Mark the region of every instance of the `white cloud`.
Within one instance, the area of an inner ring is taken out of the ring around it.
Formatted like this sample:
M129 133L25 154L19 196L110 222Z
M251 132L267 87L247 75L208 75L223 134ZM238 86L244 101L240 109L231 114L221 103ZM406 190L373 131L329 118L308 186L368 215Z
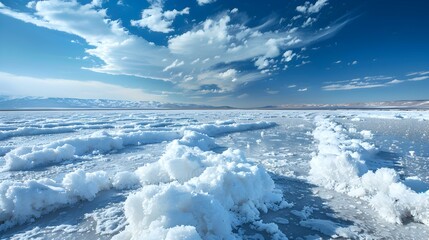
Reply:
M275 95L279 93L279 91L277 90L272 90L268 88L266 89L266 93L267 93L271 95Z
M255 61L254 65L258 67L256 68L260 70L266 68L269 66L269 62L266 58L262 57L260 57Z
M335 62L335 64L339 64L343 61L339 60Z
M406 75L406 76L410 76L421 75L419 76L425 75L429 75L429 71L420 71L416 72L413 72Z
M293 17L292 16L291 20L294 21L302 17L302 15L297 15Z
M92 99L96 98L118 100L129 100L160 101L165 101L164 96L144 92L143 90L139 89L128 88L116 85L95 81L83 81L63 79L39 78L15 75L10 73L0 72L0 95L29 96L54 97L75 98L81 98Z
M184 66L184 61L179 61L177 58L175 61L163 69L163 72L165 72L171 69L182 66L183 64Z
M316 22L317 19L315 18L309 17L302 25L303 28L310 26L315 22Z
M200 58L198 58L194 60L191 62L191 65L198 63L200 60Z
M140 27L144 28L146 27L153 31L157 32L168 33L174 31L172 24L176 16L189 14L189 8L187 7L180 11L176 10L176 9L164 11L163 8L163 3L160 1L155 1L149 8L142 11L141 18L140 20L132 20L131 25Z
M31 1L27 3L26 6L28 8L33 9L35 6L36 2L35 1ZM2 7L2 4L4 6L0 1L0 7Z
M395 80L392 80L386 83L387 84L396 84L404 82L403 80L393 79Z
M309 90L306 88L301 88L296 91L303 92Z
M329 83L329 84L322 87L323 90L328 91L352 90L357 89L366 89L375 88L386 87L402 83L407 81L403 80L393 79L393 77L385 76L380 75L382 76L368 76L361 78L355 78L350 80L338 81L334 83L330 82Z
M298 86L294 84L293 85L289 85L288 88L294 88Z
M388 80L393 79L393 77L381 75L377 75L379 76L368 76L362 78L367 81L383 80ZM360 79L359 77L358 80Z
M348 62L347 65L349 66L358 64L358 62L359 61L355 60L351 62Z
M238 8L234 8L229 12L233 13L237 13L238 12Z
M287 50L283 55L283 60L286 62L290 62L296 55L292 50Z
M209 4L214 2L217 0L197 0L198 5L202 6L203 5Z
M224 72L219 73L219 75L221 78L228 79L228 78L233 79L236 77L237 71L238 70L233 69L229 69Z
M6 7L0 8L0 13L10 16L35 25L79 36L90 46L86 51L88 55L101 59L103 64L93 66L85 69L97 72L118 75L127 75L169 81L177 86L190 90L197 90L208 84L215 85L225 91L233 91L239 86L248 82L262 79L267 76L262 75L257 69L241 71L237 70L235 78L229 79L221 78L219 74L231 69L234 62L253 61L261 62L267 73L283 69L279 58L283 57L281 53L290 48L299 48L318 40L323 39L339 30L346 22L340 23L312 34L308 32L301 32L295 28L267 31L263 31L264 27L259 26L251 28L247 26L239 19L234 19L233 24L230 15L226 12L197 24L190 30L182 34L171 36L167 46L157 45L131 33L121 25L120 20L111 20L107 14L107 10L88 4L82 5L76 1L45 0L37 2L34 7L34 13L21 13ZM178 15L173 12L165 16ZM180 59L174 64L173 59ZM167 10L161 13L166 14Z
M318 0L313 4L309 4L311 3L307 1L304 5L298 6L296 8L297 11L302 13L307 14L318 13L324 6L328 4L328 0Z
M412 81L420 81L424 80L429 79L429 76L422 76L418 77L415 77L407 80Z

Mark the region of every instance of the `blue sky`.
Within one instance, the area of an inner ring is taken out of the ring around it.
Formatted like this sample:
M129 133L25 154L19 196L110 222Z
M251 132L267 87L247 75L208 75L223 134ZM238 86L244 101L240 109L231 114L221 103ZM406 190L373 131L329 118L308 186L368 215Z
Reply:
M68 1L58 0L36 1L0 0L0 95L122 99L133 100L148 100L248 107L294 103L338 103L414 99L429 99L429 16L427 12L429 5L427 1L341 0L277 1L193 0L186 1L160 0L139 1L121 0Z

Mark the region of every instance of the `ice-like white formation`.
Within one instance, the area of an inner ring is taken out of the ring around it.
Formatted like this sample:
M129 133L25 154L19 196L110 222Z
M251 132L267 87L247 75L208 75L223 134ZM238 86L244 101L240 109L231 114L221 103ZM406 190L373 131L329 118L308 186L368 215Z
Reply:
M40 166L44 166L61 162L65 160L70 160L75 158L75 156L81 156L94 153L106 153L115 150L121 149L125 146L158 143L182 138L180 143L185 145L196 144L203 150L207 150L218 147L213 140L206 135L215 136L227 133L274 127L276 123L268 122L246 123L239 124L237 123L227 122L219 125L215 124L205 124L193 127L186 127L176 131L137 131L131 132L122 130L109 133L103 130L94 133L89 136L71 137L61 140L55 141L49 144L39 146L27 147L19 147L5 154L4 158L5 160L4 170L28 170ZM195 131L190 131L186 129L195 129Z
M71 132L75 131L75 129L68 127L45 128L32 127L22 127L17 129L6 131L0 131L0 140L2 140L13 137L21 136L38 135L43 134L64 133Z
M252 123L236 123L233 121L225 121L223 122L217 122L217 124L204 124L196 126L184 127L184 129L190 130L198 132L203 133L211 137L217 136L228 133L246 131L258 129L263 129L272 127L276 126L276 123L263 121Z
M429 191L418 193L414 191L401 182L397 173L393 169L381 168L374 172L368 171L364 160L371 157L370 152L375 149L373 145L358 139L347 139L346 131L341 125L322 117L317 117L315 121L317 126L313 133L314 138L318 141L317 150L310 162L311 167L309 180L315 184L366 200L379 213L380 217L389 222L401 224L405 219L409 219L429 225Z
M111 187L110 181L106 173L102 171L87 173L81 170L66 174L61 182L57 182L51 179L31 180L23 182L6 181L0 182L0 232L17 224L21 224L35 218L37 218L46 213L81 200L93 200L99 191L107 189Z
M147 239L237 239L240 237L232 231L242 224L259 220L260 212L266 212L270 209L276 210L290 205L283 200L283 195L281 191L276 189L273 181L263 167L249 163L240 151L229 149L221 154L203 151L211 141L204 135L196 133L187 133L183 139L174 141L168 144L166 151L159 161L148 164L136 170L136 174L140 179L143 186L140 191L128 197L125 203L125 214L129 224L124 231L114 238L119 239L139 239L142 235ZM273 230L272 235L286 237L277 228L277 232Z
M75 122L69 124L65 123L63 124L55 123L39 125L34 125L16 128L5 130L0 131L0 140L8 139L13 137L30 136L38 135L51 134L68 133L83 129L105 129L114 128L113 126L106 123L102 122L92 124L87 122L85 125L76 123Z
M335 238L339 238L339 237L347 239L366 239L364 238L359 238L356 229L353 228L353 226L349 227L345 227L337 223L333 222L329 220L319 219L307 219L309 220L304 220L300 222L300 225L318 231L322 232L322 233L335 239Z
M60 162L65 160L74 159L75 156L80 156L93 153L106 153L115 150L121 149L125 146L130 145L135 145L155 143L166 141L170 141L181 137L181 133L169 131L146 131L128 132L120 131L112 133L108 133L105 131L99 131L85 137L72 137L61 140L55 141L49 144L39 146L27 147L19 147L9 152L4 156L5 162L4 170L25 170L40 166L43 166Z

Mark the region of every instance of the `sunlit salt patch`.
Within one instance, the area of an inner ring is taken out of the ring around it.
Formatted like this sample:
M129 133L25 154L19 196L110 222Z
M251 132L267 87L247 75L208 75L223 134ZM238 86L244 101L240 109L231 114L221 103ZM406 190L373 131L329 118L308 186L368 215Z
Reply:
M219 120L215 121L215 124L218 125L228 125L237 123L233 120Z
M371 131L367 130L363 130L361 131L360 132L360 133L364 139L372 139L373 137L373 135Z
M398 174L395 170L386 168L380 168L374 172L368 171L365 163L365 159L370 159L371 145L361 140L355 139L348 139L345 129L340 125L325 118L320 117L315 119L317 126L313 133L314 138L318 141L317 151L313 156L310 162L311 167L309 180L315 184L347 194L367 201L378 214L382 218L388 222L401 224L405 221L411 220L429 225L429 196L428 192L424 192L418 193L417 189L422 187L422 182L410 179L405 181L405 184L401 182Z
M91 173L87 173L81 170L78 170L65 175L61 182L57 182L51 179L31 180L23 182L9 181L4 181L0 183L0 232L17 224L21 224L40 217L41 215L73 203L83 200L93 200L100 191L111 188L111 184L107 175L104 171L100 171Z
M310 174L309 178L311 182L342 192L351 187L358 179L362 175L368 171L364 161L361 157L362 154L367 155L374 149L374 146L365 144L361 141L353 140L348 139L343 128L339 125L326 119L318 118L316 120L317 127L313 132L313 137L319 142L317 146L317 153L314 154L310 162Z
M113 187L119 190L128 189L132 189L137 187L140 186L140 181L139 177L133 172L124 171L116 173L112 180L112 183Z
M348 130L349 133L357 133L357 129L353 127L350 127Z
M360 230L358 227L352 226L347 227L343 226L340 224L333 222L329 220L319 219L307 219L309 220L304 220L300 222L300 225L322 233L333 238L359 239L358 236Z
M44 166L57 163L75 158L75 156L80 156L93 153L97 154L102 153L106 153L114 150L118 150L124 148L124 146L157 143L165 141L169 141L182 137L181 133L177 132L153 131L124 132L120 131L112 133L108 133L104 131L98 131L86 137L72 137L50 143L45 145L30 147L19 147L7 153L4 158L5 160L4 170L25 170L40 166Z
M215 143L214 139L204 134L193 131L185 130L183 136L179 141L180 144L192 147L196 146L197 147L204 151L213 150L211 149L217 148L220 146Z
M50 226L46 228L48 230L54 233L57 232L67 233L71 233L78 232L80 230L78 226L74 225L62 224L61 225L55 226Z
M274 182L263 167L250 164L240 151L229 149L219 155L213 152L205 152L200 149L205 148L205 144L198 141L189 141L175 140L167 145L166 150L159 161L145 165L135 171L142 183L142 189L138 192L129 196L125 202L124 209L128 224L124 231L117 235L115 239L133 239L143 236L147 239L177 239L179 235L181 239L240 239L239 235L232 230L245 223L251 223L255 226L267 227L272 236L283 236L274 223L267 225L257 223L260 213L291 206L283 198L282 192L275 188ZM200 136L203 140L206 136Z
M39 227L36 227L32 229L21 233L16 234L9 239L14 240L42 240L44 239L42 233L41 235L41 230L43 230Z
M102 235L110 235L117 234L125 228L126 224L126 220L124 215L123 208L122 204L115 204L104 208L98 209L91 213L85 214L85 219L92 219L95 223L95 230L97 234Z
M126 146L159 143L166 141L170 141L184 137L181 144L191 141L195 141L197 133L193 133L188 130L193 130L200 134L214 136L234 132L261 129L275 126L275 123L269 122L245 123L240 124L227 122L223 125L204 124L199 126L191 127L185 127L178 131L127 131L123 130L109 133L105 131L99 131L85 137L72 137L56 141L49 144L31 147L19 147L5 154L4 158L5 160L4 170L26 170L41 166L45 166L62 162L66 160L72 160L77 156L81 156L89 154L102 154L122 149ZM197 136L200 142L199 146L205 150L218 147L212 140L207 137Z

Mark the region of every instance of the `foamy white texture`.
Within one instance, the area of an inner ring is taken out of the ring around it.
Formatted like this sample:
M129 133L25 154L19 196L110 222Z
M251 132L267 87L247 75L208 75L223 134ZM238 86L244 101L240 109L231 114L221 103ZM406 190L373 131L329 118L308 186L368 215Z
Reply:
M193 127L186 127L178 131L138 131L134 132L120 131L109 133L105 131L98 131L89 136L72 137L50 143L45 145L29 147L19 147L5 154L4 158L6 162L2 169L7 171L14 170L28 170L40 166L44 166L61 162L67 160L73 159L77 156L94 153L105 153L124 148L124 146L146 144L159 143L165 141L170 141L184 137L181 144L197 144L193 141L199 141L198 145L201 149L206 150L216 147L213 141L207 136L204 138L196 134L202 134L211 136L215 136L227 133L267 128L276 125L272 122L241 123L226 122L219 125L213 124L205 124ZM187 131L187 129L195 131Z
M317 151L310 162L311 167L309 180L315 184L366 200L382 218L389 222L401 224L407 218L411 218L415 221L429 225L429 191L418 193L414 191L401 182L397 173L393 169L381 168L374 172L367 170L364 159L371 157L371 151L375 150L374 146L358 139L347 139L346 130L340 125L322 117L316 117L316 128L313 132L313 136L318 142Z
M57 182L51 179L31 180L23 182L4 181L0 183L0 232L17 224L21 224L35 218L37 218L46 213L81 200L90 200L94 199L97 193L102 190L110 188L111 184L107 175L104 171L100 171L91 173L86 173L80 169L66 175L61 182Z
M147 239L236 239L240 238L231 231L241 224L258 220L261 211L266 212L270 209L276 210L289 205L284 201L282 191L275 189L273 181L264 168L247 162L241 151L229 149L221 154L201 151L200 147L205 149L207 144L207 136L199 136L205 141L199 141L196 133L191 141L186 141L190 137L185 137L181 140L175 140L166 146L166 151L159 161L148 164L135 171L143 185L140 191L128 197L125 203L125 215L129 224L124 231L114 238L119 239L139 239L143 236ZM272 235L285 237L281 232L277 231Z

